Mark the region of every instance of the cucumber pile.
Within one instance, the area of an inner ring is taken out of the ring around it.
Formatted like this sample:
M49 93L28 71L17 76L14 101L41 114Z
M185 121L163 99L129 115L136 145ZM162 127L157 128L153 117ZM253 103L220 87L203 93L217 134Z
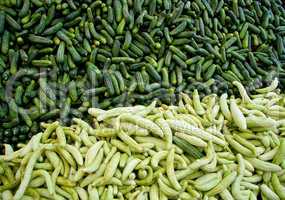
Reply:
M251 93L257 88L267 86L275 77L279 76L280 86L283 90L285 82L284 61L285 12L284 3L280 0L231 0L196 0L192 1L176 0L57 0L5 0L0 2L0 143L16 144L25 141L40 130L39 126L40 122L58 120L68 125L73 117L88 119L86 114L88 106L107 109L138 104L149 104L156 98L159 103L176 104L180 91L190 95L196 89L202 97L213 93L220 94L227 92L230 96L237 92L232 83L238 81L244 84L247 92Z
M248 95L243 85L238 82L234 82L240 93L240 97L228 97L226 93L221 96L213 94L200 98L196 89L192 98L182 93L178 106L170 105L157 106L155 101L149 105L140 105L110 109L89 108L88 113L93 117L93 123L89 123L79 118L74 118L71 126L63 126L57 121L42 124L44 130L33 136L27 144L22 144L20 149L16 151L9 145L5 144L5 153L0 156L0 197L4 200L32 200L36 199L83 200L165 200L169 199L186 200L285 200L285 94L276 89L278 81L276 78L269 87L256 90L256 95Z

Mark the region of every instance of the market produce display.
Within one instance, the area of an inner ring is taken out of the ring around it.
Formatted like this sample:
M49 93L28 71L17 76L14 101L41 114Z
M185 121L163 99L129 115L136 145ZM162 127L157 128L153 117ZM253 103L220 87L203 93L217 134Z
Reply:
M241 81L249 92L266 85L276 76L280 77L281 88L285 83L284 60L285 9L281 0L234 0L230 1L206 0L185 1L171 0L103 0L1 0L0 5L0 75L0 142L14 144L20 141L24 141L39 131L39 122L59 119L64 123L69 123L72 117L84 118L88 107L96 107L107 109L114 107L141 104L149 104L156 98L163 103L172 104L177 103L177 96L181 91L190 95L196 88L202 96L213 93L221 94L227 91L230 95L237 92L233 89L232 81Z
M91 107L88 111L93 118L92 123L88 123L79 118L74 118L72 126L63 126L57 121L50 123L43 123L44 131L35 135L28 143L15 152L9 145L5 145L5 155L0 156L0 193L3 199L83 199L126 199L153 200L176 199L186 200L195 199L252 200L262 197L261 199L281 200L285 198L285 95L276 89L278 82L276 78L270 86L256 90L257 95L248 95L241 83L237 82L232 83L239 89L241 99L223 93L220 97L214 94L201 98L195 89L192 98L182 92L177 106L172 106L163 105L157 108L156 101L147 106L139 105L128 107L120 107L108 110Z

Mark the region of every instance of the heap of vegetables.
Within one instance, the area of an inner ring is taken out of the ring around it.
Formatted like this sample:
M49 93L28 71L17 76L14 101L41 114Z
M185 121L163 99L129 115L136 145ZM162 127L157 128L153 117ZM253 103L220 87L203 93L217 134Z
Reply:
M98 107L104 109L121 106L128 106L138 104L149 104L156 98L165 103L169 104L177 102L177 96L181 91L190 95L196 88L202 97L211 93L221 94L227 91L231 94L235 93L231 81L241 81L249 92L268 84L276 74L280 76L281 85L285 83L284 57L285 10L281 0L264 0L260 1L246 0L234 1L202 0L189 1L167 0L95 0L0 0L0 35L1 41L0 50L0 121L2 125L0 129L0 141L13 144L26 139L39 131L39 122L59 119L63 123L69 123L73 117L84 118L88 107Z
M28 144L22 145L20 149L14 152L10 145L6 145L5 154L0 157L0 193L3 199L83 199L148 199L152 200L177 199L197 199L252 200L256 199L261 195L263 199L272 199L276 200L285 198L285 117L285 96L276 89L278 81L274 80L269 87L256 90L258 94L249 96L240 82L234 82L241 95L241 99L233 96L228 98L226 93L219 97L213 94L201 99L196 89L192 98L185 94L181 94L178 106L170 106L164 105L156 108L156 101L147 106L120 107L108 110L92 108L88 110L94 121L90 124L78 118L74 118L72 126L63 126L57 121L50 123L43 123L44 131L32 137Z

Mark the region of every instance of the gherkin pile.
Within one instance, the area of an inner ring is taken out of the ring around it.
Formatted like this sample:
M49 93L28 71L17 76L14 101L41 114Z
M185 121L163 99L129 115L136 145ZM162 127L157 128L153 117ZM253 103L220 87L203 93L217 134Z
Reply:
M284 62L285 8L281 0L263 0L259 1L249 0L196 0L192 1L174 0L95 0L5 0L0 2L0 106L0 143L14 144L24 141L39 131L40 122L58 119L68 124L72 117L86 118L87 107L109 108L139 104L148 104L157 98L161 103L176 104L179 92L190 94L197 88L201 97L212 93L221 94L228 91L229 95L237 93L232 84L233 80L242 82L249 93L266 85L278 76L280 81L280 86L283 90L285 82Z

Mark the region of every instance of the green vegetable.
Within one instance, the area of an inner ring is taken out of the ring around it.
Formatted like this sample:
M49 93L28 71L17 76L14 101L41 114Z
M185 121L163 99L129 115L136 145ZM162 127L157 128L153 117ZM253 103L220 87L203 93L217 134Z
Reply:
M238 93L233 88L232 81L240 81L246 86L246 90L251 94L256 89L268 85L275 77L280 76L280 88L284 91L284 82L281 76L284 72L284 49L285 17L282 1L278 0L256 2L249 0L236 1L198 0L193 1L149 0L92 1L58 0L1 0L0 5L0 32L1 44L0 67L0 88L9 88L11 98L22 108L33 113L35 124L39 125L43 119L57 120L58 110L65 108L65 112L70 111L65 121L69 124L73 112L85 116L88 105L100 105L107 108L140 103L149 104L155 97L161 104L178 103L178 93L181 91L190 95L196 88L201 96L213 93L221 94L227 90L230 95ZM14 124L14 118L2 113L0 123ZM48 91L37 91L41 87L39 78L47 79ZM36 71L32 74L19 76L18 71L29 68ZM8 105L7 100L0 95L0 105ZM19 126L26 124L24 117L18 117ZM63 106L67 98L71 99L70 106ZM198 107L198 114L204 113ZM207 87L206 81L213 82ZM11 79L14 84L11 89Z
M88 109L89 116L94 123L89 123L79 118L73 118L71 126L62 125L57 121L41 124L43 131L35 134L27 144L22 144L18 150L14 151L11 145L4 145L4 154L0 155L0 172L2 179L0 188L3 198L21 199L30 196L37 199L42 198L76 198L87 199L91 197L95 199L108 198L143 198L146 194L151 199L193 199L218 198L237 199L256 199L260 196L271 199L284 199L283 153L285 141L283 137L285 115L273 115L273 111L283 112L284 108L277 106L284 105L285 95L276 90L276 80L269 87L260 89L258 94L252 95L247 94L242 84L235 82L241 97L231 97L228 101L226 93L221 96L211 94L200 99L200 104L206 111L198 115L193 104L198 99L182 93L178 106L173 105L169 106L165 105L158 107L155 101L147 106L141 105L121 107L105 110L93 107ZM20 116L26 118L27 126L7 130L0 129L0 134L2 138L29 132L28 125L30 121L22 108L18 108ZM242 129L234 124L227 121L230 113L235 124L236 108L232 109L234 103L247 118L256 118L259 123L254 124L254 119L246 120L247 126ZM265 102L271 102L270 108L271 113L267 111ZM70 105L71 99L67 98L65 108ZM272 101L272 96L277 97L278 101ZM18 177L19 169L23 175ZM264 129L258 129L262 124ZM221 109L219 107L231 107ZM210 118L209 114L215 117ZM217 115L212 114L217 111Z

